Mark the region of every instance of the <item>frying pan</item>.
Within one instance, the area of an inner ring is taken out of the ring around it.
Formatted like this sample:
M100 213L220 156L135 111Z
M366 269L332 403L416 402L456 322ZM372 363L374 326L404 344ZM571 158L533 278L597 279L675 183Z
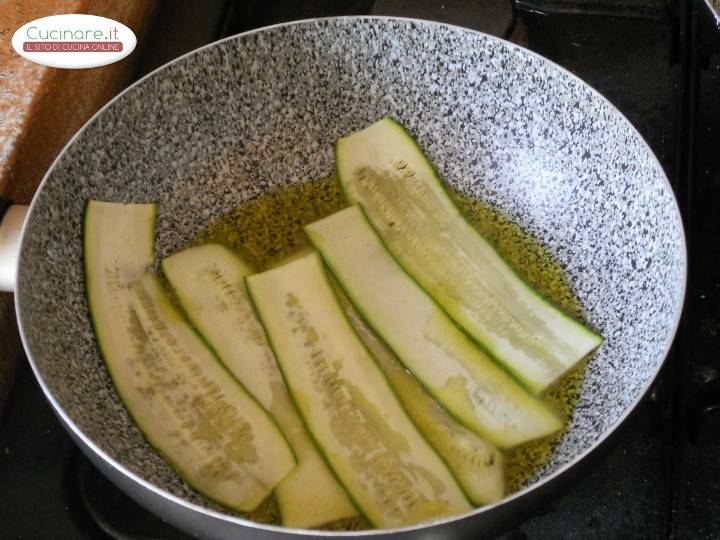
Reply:
M22 231L15 300L23 342L36 377L63 424L83 451L113 482L148 509L183 530L206 538L389 537L400 539L442 539L479 538L517 518L518 512L543 496L616 429L643 396L663 363L680 318L686 280L686 251L679 211L665 174L643 139L612 105L576 77L535 54L488 35L441 24L409 19L354 17L300 21L242 34L192 52L140 80L97 113L69 143L47 174L31 206ZM205 224L238 206L242 201L283 185L333 173L332 141L386 115L396 117L415 135L444 180L461 191L484 199L532 232L564 266L589 319L606 340L590 362L571 425L549 460L523 489L502 501L462 515L402 529L339 533L293 530L253 523L223 511L188 488L144 440L119 401L101 360L88 316L82 267L81 220L87 199L158 203L157 257L164 257L184 246ZM23 218L23 208L13 208L4 226L6 241Z

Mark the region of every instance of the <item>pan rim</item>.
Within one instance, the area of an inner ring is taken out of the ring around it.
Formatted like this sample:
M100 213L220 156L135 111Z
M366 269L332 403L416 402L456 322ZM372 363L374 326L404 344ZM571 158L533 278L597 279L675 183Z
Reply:
M468 512L409 526L389 529L374 529L359 531L328 531L292 528L263 524L213 510L185 500L159 487L126 468L94 443L73 421L52 394L30 353L29 342L24 330L22 301L16 290L14 301L19 331L24 350L36 380L64 426L76 440L80 441L109 467L145 489L169 502L214 519L267 532L282 533L287 535L335 538L339 537L348 538L404 534L459 522L523 499L540 488L549 486L571 469L583 462L614 434L645 397L665 363L676 336L683 313L687 290L688 272L687 240L681 213L670 181L652 149L642 135L620 110L598 91L578 76L551 60L531 50L501 38L486 33L456 25L418 18L374 15L349 15L311 18L274 24L232 35L190 51L151 71L120 92L90 117L65 145L50 165L36 191L36 195L41 193L57 165L89 126L109 108L137 86L169 67L189 57L228 41L283 27L311 25L320 22L366 21L411 23L448 28L455 32L478 34L491 41L495 41L512 50L534 57L587 89L624 122L639 139L665 183L665 187L671 195L673 209L680 235L680 250L682 257L682 280L679 300L675 308L673 326L663 347L663 351L654 369L636 397L615 422L610 426L587 448L570 461L536 482L517 491L497 502L474 509ZM33 196L21 234L21 243L18 274L22 265L25 248L26 229L33 218L37 196Z

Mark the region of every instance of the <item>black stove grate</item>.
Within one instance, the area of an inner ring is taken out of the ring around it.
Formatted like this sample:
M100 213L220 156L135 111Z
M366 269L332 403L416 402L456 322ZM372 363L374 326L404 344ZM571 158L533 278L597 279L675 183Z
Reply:
M78 510L86 515L105 536L117 540L190 540L192 537L163 522L145 510L119 490L92 465L79 451L71 465L69 473L71 480L70 489L79 504Z

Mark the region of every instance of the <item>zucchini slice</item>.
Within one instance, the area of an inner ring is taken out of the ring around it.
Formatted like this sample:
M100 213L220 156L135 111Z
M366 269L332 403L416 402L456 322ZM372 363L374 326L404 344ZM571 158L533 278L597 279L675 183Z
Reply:
M559 310L523 281L474 227L465 220L449 196L432 166L403 127L389 118L384 118L365 129L336 142L337 174L349 203L361 203L371 222L400 264L471 336L510 370L533 392L540 393L602 343L602 338Z
M84 259L89 307L99 347L113 382L128 411L149 442L193 488L219 503L239 511L252 511L295 466L294 457L281 432L269 416L218 362L212 353L177 312L154 276L145 270L153 262L155 210L154 205L128 205L90 201L86 207L84 230Z
M376 360L412 421L444 460L471 502L477 505L489 504L504 498L506 491L506 482L503 455L498 449L461 425L430 396L412 374L399 362L395 356L362 319L340 287L336 285L335 290L337 297L349 320L360 338Z
M298 460L298 465L274 488L284 526L298 528L309 528L356 516L358 512L316 448L291 399L266 338L248 297L243 278L255 272L252 267L229 249L214 243L186 249L163 260L162 268L188 318L230 371L276 420L289 441Z
M304 227L311 242L318 250L357 310L400 360L438 401L466 427L500 447L507 448L552 434L562 427L561 420L537 398L528 393L479 349L454 323L423 289L407 275L387 250L359 207L355 205Z
M360 509L373 524L380 527L398 527L471 510L471 506L443 462L423 438L407 416L372 357L354 332L337 301L317 253L311 252L283 266L246 278L247 287L293 398L312 435L336 474Z

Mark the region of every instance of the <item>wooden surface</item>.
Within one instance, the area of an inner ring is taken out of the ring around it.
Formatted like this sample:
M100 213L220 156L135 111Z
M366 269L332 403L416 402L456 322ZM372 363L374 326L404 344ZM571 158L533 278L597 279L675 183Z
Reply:
M126 85L133 73L134 66L143 44L143 36L149 28L159 1L152 0L0 0L0 192L10 197L17 203L29 203L50 164L74 133L104 104ZM132 29L138 37L138 48L131 55L117 63L97 68L78 70L66 70L41 66L24 59L15 53L11 45L11 38L16 29L31 20L46 16L66 13L83 13L103 16L119 21ZM0 293L0 414L6 400L21 353L12 302L12 295Z

